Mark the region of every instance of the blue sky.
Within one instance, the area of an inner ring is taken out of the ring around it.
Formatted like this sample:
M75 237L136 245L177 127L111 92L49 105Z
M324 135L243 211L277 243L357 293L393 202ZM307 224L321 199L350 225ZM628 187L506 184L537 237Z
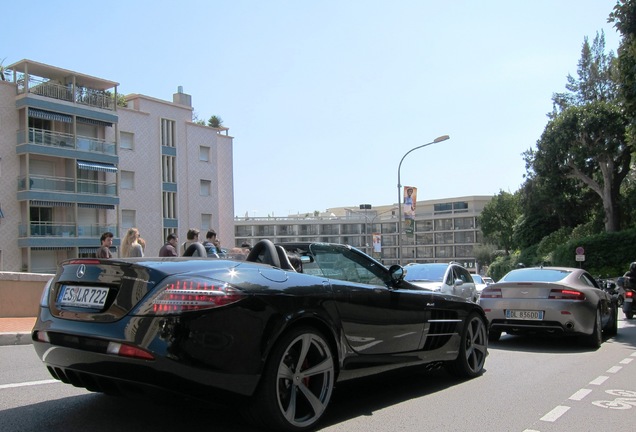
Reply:
M592 40L597 32L605 31L607 50L617 51L620 37L606 19L616 2L612 0L444 1L412 0L372 1L291 1L113 1L105 3L66 0L57 7L27 7L14 1L3 5L0 23L4 36L0 51L5 66L25 58L119 82L119 93L139 93L170 101L180 85L192 98L195 113L202 119L219 115L234 138L235 215L280 216L361 204L386 205L397 202L397 167L404 153L441 135L450 135L450 140L415 151L402 162L401 183L418 187L418 200L514 192L522 185L525 166L521 153L534 146L545 127L553 93L564 91L567 74L575 76L584 36Z

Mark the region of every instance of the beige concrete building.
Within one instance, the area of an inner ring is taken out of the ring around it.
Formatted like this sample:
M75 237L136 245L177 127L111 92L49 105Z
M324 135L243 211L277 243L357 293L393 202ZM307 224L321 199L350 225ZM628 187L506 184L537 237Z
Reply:
M125 96L126 107L117 106L117 83L29 60L23 60L6 67L6 80L0 80L0 271L53 272L60 260L80 256L94 256L102 232L111 230L115 235L113 252L116 257L121 238L129 227L137 227L146 242L146 255L156 256L168 232L176 232L183 241L189 228L207 229L214 228L229 244L233 244L233 139L226 128L213 128L193 123L191 97L178 88L171 102L137 94Z
M360 205L342 208L334 208L318 214L310 213L286 217L268 218L252 218L248 217L235 219L235 236L237 245L246 242L252 245L261 239L266 238L275 242L316 241L348 244L358 248L379 259L386 265L398 263L398 207L394 204L375 207ZM471 272L478 271L474 253L474 246L483 242L481 231L478 225L478 217L492 196L466 196L438 200L418 201L413 232L403 233L402 238L402 264L413 262L459 262Z

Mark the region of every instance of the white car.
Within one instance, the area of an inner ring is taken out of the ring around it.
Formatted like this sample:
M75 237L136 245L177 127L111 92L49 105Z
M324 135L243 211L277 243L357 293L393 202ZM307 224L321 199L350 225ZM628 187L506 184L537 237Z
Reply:
M449 263L412 263L405 266L406 274L404 278L407 281L417 286L439 292L459 296L471 301L476 302L479 296L475 288L475 284L469 272L464 267L454 262Z
M482 290L488 285L485 280L481 275L475 274L471 274L473 280L475 284L476 291L480 294L481 294Z

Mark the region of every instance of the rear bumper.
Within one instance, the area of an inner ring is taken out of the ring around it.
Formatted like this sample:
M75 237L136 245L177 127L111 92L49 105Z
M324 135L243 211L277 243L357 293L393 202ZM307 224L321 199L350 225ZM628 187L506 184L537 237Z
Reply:
M259 347L249 338L261 336L244 334L241 322L237 325L227 320L222 324L203 318L181 319L150 317L129 317L125 320L111 323L81 323L52 317L47 309L43 308L32 332L33 345L38 355L54 377L68 383L94 391L119 393L123 390L136 390L143 393L154 392L158 389L208 399L231 394L248 396L253 394L260 378L262 354L248 351L248 347ZM109 341L139 348L152 355L152 360L125 357L107 352Z

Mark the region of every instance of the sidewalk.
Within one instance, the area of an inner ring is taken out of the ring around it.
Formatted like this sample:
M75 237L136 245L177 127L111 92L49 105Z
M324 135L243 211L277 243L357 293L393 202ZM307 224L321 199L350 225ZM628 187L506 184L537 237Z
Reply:
M31 339L30 334L36 320L35 317L20 318L0 318L0 346L7 345L22 345L31 344Z

